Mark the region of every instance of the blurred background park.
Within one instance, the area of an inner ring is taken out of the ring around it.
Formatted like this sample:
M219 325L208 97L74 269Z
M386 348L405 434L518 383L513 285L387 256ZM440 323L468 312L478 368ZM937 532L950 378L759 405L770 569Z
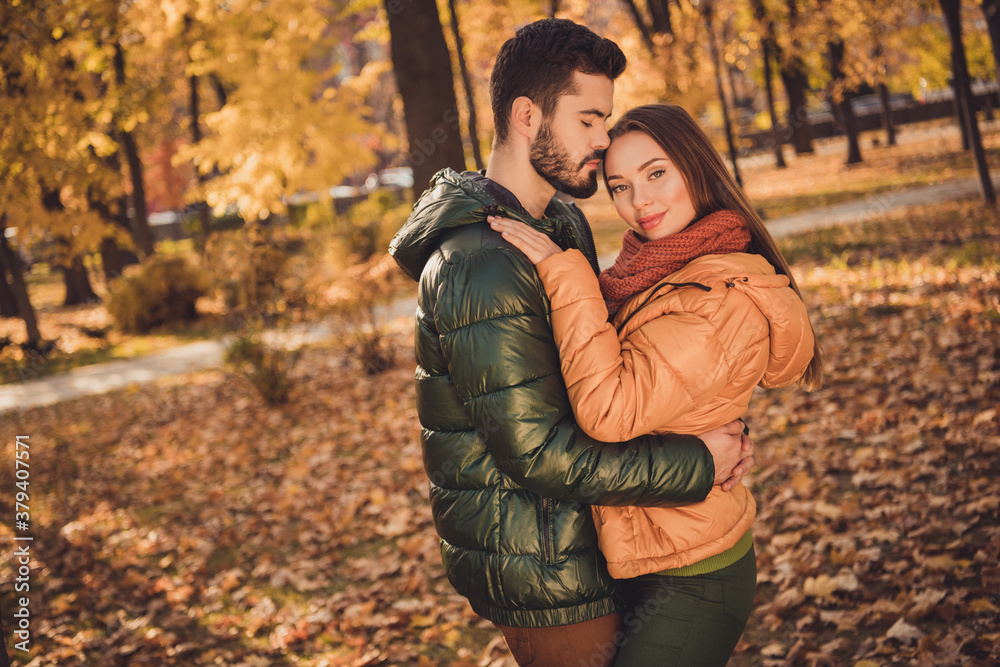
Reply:
M386 246L433 173L444 167L479 169L488 161L493 129L487 82L498 47L523 24L552 15L572 19L619 43L630 61L614 95L616 112L656 100L680 104L700 120L777 236L804 291L827 354L828 382L820 391L774 390L755 398L748 418L761 455L750 482L757 498L758 598L751 622L731 665L994 665L1000 658L1000 496L995 481L1000 471L1000 227L990 170L1000 163L1000 0L489 0L6 0L0 9L0 386L31 395L81 369L220 340L222 358L179 375L52 404L0 405L0 607L9 657L18 665L511 665L498 631L475 616L444 578L427 501L412 383L412 314L414 289L386 255ZM603 189L582 205L605 259L616 253L624 229ZM16 591L15 536L31 536L30 592ZM19 648L15 613L24 594L30 599L30 633ZM30 467L14 465L23 435L30 436Z

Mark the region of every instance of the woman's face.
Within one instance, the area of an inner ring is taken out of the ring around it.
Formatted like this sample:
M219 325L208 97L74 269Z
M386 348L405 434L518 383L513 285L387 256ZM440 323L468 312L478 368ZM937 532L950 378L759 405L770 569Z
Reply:
M619 214L636 233L649 240L656 240L679 232L695 219L696 212L682 175L658 143L645 133L629 132L614 139L606 153L604 166L615 206Z

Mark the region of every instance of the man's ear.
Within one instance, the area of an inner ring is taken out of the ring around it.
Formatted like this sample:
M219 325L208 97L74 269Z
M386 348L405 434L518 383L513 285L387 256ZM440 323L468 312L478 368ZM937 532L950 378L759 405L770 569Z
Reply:
M541 108L537 105L529 98L525 96L520 96L513 101L511 109L511 126L514 131L531 140L534 140L541 125L542 114Z

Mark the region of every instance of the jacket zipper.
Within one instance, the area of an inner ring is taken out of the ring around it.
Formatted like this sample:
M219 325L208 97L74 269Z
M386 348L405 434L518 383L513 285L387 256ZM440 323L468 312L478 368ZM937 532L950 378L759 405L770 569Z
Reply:
M711 287L695 282L675 283L664 282L646 298L643 303L634 309L621 323L617 329L620 332L634 315L651 302L661 295L666 287L680 288L683 287L694 287L702 290L706 292L711 292Z
M545 496L541 497L542 521L542 526L543 552L544 562L547 564L552 562L551 556L550 533L549 499Z

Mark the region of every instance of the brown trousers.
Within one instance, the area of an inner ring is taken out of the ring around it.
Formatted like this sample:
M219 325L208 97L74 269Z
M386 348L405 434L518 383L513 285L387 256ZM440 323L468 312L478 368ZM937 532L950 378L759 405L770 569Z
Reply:
M534 628L517 628L494 624L503 634L508 647L519 667L612 667L619 643L624 637L622 615L616 613L581 623L561 626Z

